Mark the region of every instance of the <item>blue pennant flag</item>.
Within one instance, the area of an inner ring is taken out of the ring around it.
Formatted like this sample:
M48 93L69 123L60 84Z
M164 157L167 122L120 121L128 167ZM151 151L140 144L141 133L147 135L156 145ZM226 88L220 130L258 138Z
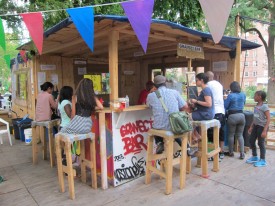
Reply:
M66 9L67 13L69 14L77 29L81 36L84 40L85 42L91 50L93 53L94 47L94 12L92 7L84 7L80 8Z

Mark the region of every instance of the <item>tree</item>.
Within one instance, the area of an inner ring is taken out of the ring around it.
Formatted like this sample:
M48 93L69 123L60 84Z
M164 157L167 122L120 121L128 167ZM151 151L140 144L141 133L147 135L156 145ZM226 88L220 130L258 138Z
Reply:
M236 0L233 8L231 13L233 17L236 16L238 12L241 16L245 16L253 18L258 18L263 20L267 20L274 24L275 22L275 13L274 0ZM269 26L268 33L268 42L266 42L259 30L253 26L252 22L244 22L244 19L243 22L240 26L244 29L244 32L248 32L255 31L258 35L262 42L265 48L267 54L268 60L268 83L267 98L269 103L275 104L275 97L274 93L275 87L275 73L274 54L275 26Z

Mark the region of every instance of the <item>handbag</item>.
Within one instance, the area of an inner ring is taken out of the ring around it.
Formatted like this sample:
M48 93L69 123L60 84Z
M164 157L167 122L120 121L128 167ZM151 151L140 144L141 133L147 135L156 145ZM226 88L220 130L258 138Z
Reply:
M173 133L179 135L177 134L182 134L190 131L194 129L193 128L188 115L186 112L179 111L179 112L170 113L169 116L169 122ZM155 91L155 92L163 107L165 111L165 112L169 113L168 109L163 100L158 90Z

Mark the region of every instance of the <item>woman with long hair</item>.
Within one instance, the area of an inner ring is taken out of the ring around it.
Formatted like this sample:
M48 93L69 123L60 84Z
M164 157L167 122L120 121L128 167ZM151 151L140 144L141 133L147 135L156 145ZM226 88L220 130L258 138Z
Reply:
M65 127L69 125L71 119L72 105L71 100L72 102L73 91L72 87L68 86L65 86L61 88L59 96L58 110L59 110L61 118L61 122L60 126L61 128Z
M102 105L96 96L94 91L93 84L92 80L84 78L79 83L76 89L75 95L72 98L72 112L71 117L72 119L68 126L65 127L61 129L61 132L65 133L78 134L85 134L90 132L92 127L92 121L91 116L92 112L96 110L97 109L103 109Z

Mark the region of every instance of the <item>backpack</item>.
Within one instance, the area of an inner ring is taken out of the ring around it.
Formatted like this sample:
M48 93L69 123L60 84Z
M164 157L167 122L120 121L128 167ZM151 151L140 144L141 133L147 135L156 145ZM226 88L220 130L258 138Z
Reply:
M183 133L191 131L193 129L192 126L191 122L190 122L188 114L186 112L178 111L180 112L176 112L169 114L169 120L171 128L173 133L178 135L179 134L183 134ZM164 102L161 96L159 91L157 89L155 92L161 103L164 109L167 113L169 112L167 107Z

